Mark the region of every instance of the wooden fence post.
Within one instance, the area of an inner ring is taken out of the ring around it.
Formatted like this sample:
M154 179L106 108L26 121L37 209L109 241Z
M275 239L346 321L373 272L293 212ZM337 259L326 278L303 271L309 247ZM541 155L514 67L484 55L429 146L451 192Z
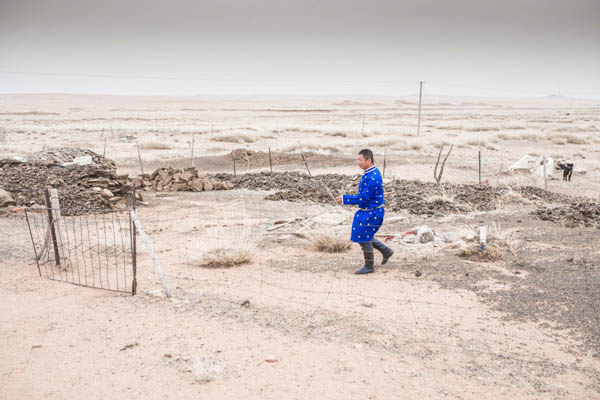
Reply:
M234 177L237 176L236 172L236 168L235 155L233 151L232 153L233 169Z
M57 189L52 188L48 188L45 193L46 197L46 202L48 210L49 220L49 227L53 244L56 261L56 264L61 266L62 268L66 269L68 265L68 260L65 255L62 229L60 225L61 215L60 207Z
M310 171L309 167L305 158L302 147L300 141L299 144L302 158L304 162L306 168L310 177L312 177L312 175Z
M272 160L271 155L271 151L269 146L268 151L269 159L270 171L271 175L273 173Z

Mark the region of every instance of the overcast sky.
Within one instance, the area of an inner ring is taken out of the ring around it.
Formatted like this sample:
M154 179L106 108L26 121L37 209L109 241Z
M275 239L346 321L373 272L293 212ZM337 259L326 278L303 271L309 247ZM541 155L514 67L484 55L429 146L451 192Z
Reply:
M425 80L424 91L430 94L505 96L541 96L553 94L600 99L600 0L464 0L452 1L404 0L391 1L323 0L246 0L135 0L70 1L62 0L0 0L0 92L54 92L128 94L358 94L403 95L418 92L418 80Z

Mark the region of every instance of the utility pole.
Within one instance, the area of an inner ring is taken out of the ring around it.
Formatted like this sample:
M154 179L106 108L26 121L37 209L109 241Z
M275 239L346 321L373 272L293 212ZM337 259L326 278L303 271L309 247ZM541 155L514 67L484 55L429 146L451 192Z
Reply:
M417 136L420 136L420 130L421 114L422 94L423 81L419 81L420 88L419 91L419 97L418 116L418 123Z

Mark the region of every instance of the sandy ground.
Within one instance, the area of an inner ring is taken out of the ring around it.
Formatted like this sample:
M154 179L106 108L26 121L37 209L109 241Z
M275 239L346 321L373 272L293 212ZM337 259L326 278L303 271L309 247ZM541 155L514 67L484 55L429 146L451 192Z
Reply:
M524 290L545 291L533 278L535 271L515 262L476 263L458 258L452 251L399 248L392 261L372 276L360 277L351 274L361 263L358 246L340 254L318 253L308 241L266 231L275 220L333 212L352 213L335 206L263 201L265 193L237 190L207 193L147 194L149 205L138 212L164 266L175 296L168 300L154 294L162 287L147 252L139 250L139 295L121 295L39 278L32 254L29 233L23 215L0 217L0 352L0 399L124 398L294 398L519 399L600 399L598 349L586 342L586 326L566 326L559 311L543 313L546 297L529 304L516 295ZM56 96L0 96L0 130L6 126L6 141L0 144L2 154L24 154L52 145L84 146L101 153L106 139L108 156L117 160L122 171L137 172L135 138L148 145L141 151L147 168L189 158L187 143L194 132L197 154L218 157L235 148L292 150L299 140L309 150L348 158L349 166L319 166L315 172L357 172L351 162L358 148L372 145L381 154L387 142L393 176L431 180L431 165L441 141L457 144L444 179L454 182L472 182L477 179L476 154L480 140L486 143L484 178L496 183L496 171L529 152L570 157L588 174L575 176L573 182L549 181L551 190L597 198L600 189L598 151L599 104L561 99L528 101L465 99L436 99L427 101L421 137L414 137L414 99L271 99L141 98ZM535 266L538 259L563 269L562 260L573 257L597 276L600 244L596 228L569 229L531 219L525 206L517 206L488 213L430 220L408 215L400 223L383 226L386 232L403 231L424 221L442 231L494 221L514 230L521 260ZM198 267L205 251L225 245L251 250L251 263L227 270ZM500 179L543 184L532 177L501 175ZM212 140L225 135L251 137L236 143ZM576 245L560 247L566 234L582 238ZM228 164L216 162L205 169L230 172ZM572 307L592 308L599 300L593 298ZM551 289L567 298L572 286ZM276 169L301 169L302 165L284 165ZM338 232L346 235L347 223Z

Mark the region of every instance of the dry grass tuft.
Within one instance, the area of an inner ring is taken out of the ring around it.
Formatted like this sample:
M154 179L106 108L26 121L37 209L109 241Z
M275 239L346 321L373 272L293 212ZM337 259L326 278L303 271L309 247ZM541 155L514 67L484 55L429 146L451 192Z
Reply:
M537 134L531 133L525 133L518 136L519 139L533 141L535 142L541 139L541 136Z
M499 203L503 204L524 205L528 205L532 203L532 202L521 194L515 191L509 187L507 191L501 195L499 199ZM498 210L503 206L498 205Z
M196 358L189 364L189 368L194 376L195 381L201 383L207 383L215 379L219 375L223 372L224 367L222 361L214 361L205 357L200 358Z
M249 249L241 248L216 248L205 253L200 261L199 266L207 268L228 268L245 264L250 263L252 259L252 254Z
M484 140L471 139L466 142L467 145L474 146L479 146L481 143L481 146L487 146L487 142Z
M574 134L552 134L547 137L552 140L553 143L558 144L564 144L565 142L569 144L575 144L580 145L589 144L589 141L582 137L580 137Z
M329 136L340 137L348 137L348 134L344 132L338 131L330 133L324 133Z
M472 261L483 262L494 262L499 261L503 259L503 252L501 248L493 242L491 242L486 246L484 250L479 251L479 249L473 248L466 249L459 252L460 257L468 259Z
M316 250L321 252L334 253L338 253L347 251L351 247L351 243L347 237L341 237L339 232L337 233L329 230L325 230L317 233L313 236L308 237L311 242Z
M140 143L140 148L146 150L164 150L173 149L174 147L171 143L163 141L155 140L148 140Z
M470 127L466 127L465 130L471 132L479 132L496 131L500 130L500 128L496 126L472 126Z
M434 148L438 149L444 146L449 146L450 144L449 142L445 141L440 141L442 142L437 142L433 144Z
M226 135L224 136L220 136L211 138L210 140L213 141L220 142L241 143L241 142L250 143L254 142L255 140L254 138L246 135Z
M501 261L515 255L515 250L517 242L514 231L502 229L501 224L493 223L488 227L487 238L487 242L484 250L480 251L477 245L478 240L476 236L467 242L470 242L470 247L459 252L459 256L473 261L484 262L492 262Z
M567 135L566 141L570 144L576 144L578 145L589 144L589 143L586 139L573 135Z

